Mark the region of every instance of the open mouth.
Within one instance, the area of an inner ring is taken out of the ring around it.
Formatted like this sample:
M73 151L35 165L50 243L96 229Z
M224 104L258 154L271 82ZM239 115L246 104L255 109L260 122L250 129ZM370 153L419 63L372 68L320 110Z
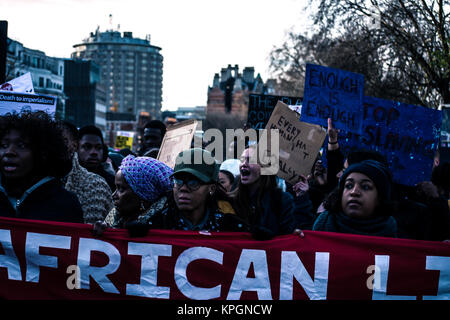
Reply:
M11 163L3 163L2 166L4 172L13 172L17 170L18 166L18 165Z
M250 175L250 171L248 169L244 168L243 167L240 171L241 175L241 177L248 177Z

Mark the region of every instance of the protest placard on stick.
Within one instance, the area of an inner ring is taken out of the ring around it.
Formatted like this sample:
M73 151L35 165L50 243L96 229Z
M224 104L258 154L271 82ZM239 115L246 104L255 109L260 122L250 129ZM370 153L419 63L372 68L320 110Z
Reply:
M281 96L271 95L253 94L249 94L249 104L248 111L247 124L252 128L257 130L260 129L264 129L278 101L281 101L288 105L293 106L301 106L303 98L301 97Z
M283 102L279 101L276 106L266 126L266 130L275 129L279 129L279 170L277 175L281 178L285 179L287 183L296 184L300 179L300 175L307 176L310 172L319 151L323 144L327 132L320 126L303 122L299 120L299 114L292 110Z
M3 115L7 113L20 112L24 110L35 111L39 110L44 111L54 116L56 109L57 98L55 97L43 95L18 93L7 91L0 91L0 115Z
M363 112L363 125L361 134L349 131L341 131L339 135L339 145L344 154L357 149L377 151L386 157L395 182L407 185L414 185L420 182L430 180L434 156L439 143L440 129L442 118L442 112L438 110L371 97L364 97Z
M179 153L183 151L191 148L191 143L197 127L198 121L193 119L174 124L168 127L163 139L157 158L159 161L163 162L170 167L174 169L176 157Z
M364 83L364 79L363 75L343 70L337 69L311 64L307 64L306 68L304 94L302 108L301 117L302 121L316 124L327 127L327 118L332 118L335 128L360 133L362 130L362 107Z
M132 150L133 144L134 132L132 131L118 131L116 135L116 138L114 147L117 151L118 150L126 148Z

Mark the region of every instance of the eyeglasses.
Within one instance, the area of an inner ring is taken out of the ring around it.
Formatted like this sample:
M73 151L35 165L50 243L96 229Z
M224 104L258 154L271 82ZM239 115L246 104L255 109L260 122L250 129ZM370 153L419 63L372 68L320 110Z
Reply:
M194 191L198 190L203 184L203 183L196 179L185 180L181 179L173 178L174 186L178 189L179 189L184 185L186 185L189 190Z

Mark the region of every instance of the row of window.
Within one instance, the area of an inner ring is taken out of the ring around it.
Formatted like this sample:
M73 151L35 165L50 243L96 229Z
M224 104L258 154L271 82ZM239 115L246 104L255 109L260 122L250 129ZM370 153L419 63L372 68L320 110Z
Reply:
M62 85L58 83L52 82L51 79L44 79L43 77L39 77L39 87L44 88L55 89L62 90ZM45 83L45 87L44 85Z

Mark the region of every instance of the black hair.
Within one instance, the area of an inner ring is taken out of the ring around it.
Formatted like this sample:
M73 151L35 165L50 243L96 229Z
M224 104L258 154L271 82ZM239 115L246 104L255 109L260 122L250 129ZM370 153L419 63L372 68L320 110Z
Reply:
M93 125L88 125L79 129L78 134L80 140L81 140L83 136L88 134L95 135L99 137L100 137L102 145L104 145L103 135L100 129L97 127Z
M33 173L36 179L50 176L58 178L62 178L70 172L72 166L72 162L67 147L63 138L62 131L56 122L52 119L50 115L42 111L25 111L18 113L8 113L0 117L0 139L13 130L17 130L26 138L30 140L30 146L33 156L34 164Z
M103 151L103 155L102 162L104 162L107 160L109 151L107 145L105 145L103 138L102 131L97 127L93 125L87 125L81 128L80 128L78 132L79 140L80 141L84 135L91 134L99 137L101 141Z
M124 157L125 157L131 154L131 155L135 156L137 155L128 148L124 148L122 149L121 149L117 152L120 154Z
M144 127L144 131L147 128L152 128L159 129L161 133L161 136L164 136L166 132L166 126L162 121L158 120L152 120L148 122L147 122Z
M57 122L61 129L62 130L67 130L67 132L71 135L72 139L78 142L79 142L79 134L78 130L76 126L70 122L65 120L61 120Z
M230 181L231 186L234 182L235 178L234 176L230 171L226 170L221 170L218 172L225 174L228 178Z

